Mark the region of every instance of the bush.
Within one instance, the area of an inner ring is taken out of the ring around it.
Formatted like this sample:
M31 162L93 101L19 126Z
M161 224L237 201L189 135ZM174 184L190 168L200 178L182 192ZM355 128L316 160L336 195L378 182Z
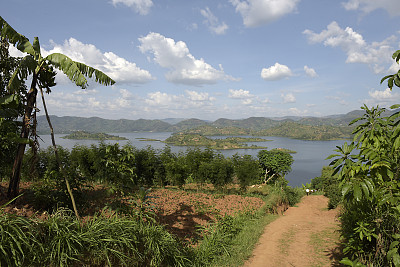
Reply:
M232 158L233 163L234 167L235 175L239 182L242 191L246 190L247 186L254 184L260 183L262 179L260 174L262 170L259 165L258 161L249 155L242 156L235 154Z
M333 209L337 207L341 202L342 198L341 191L339 187L340 179L339 181L338 175L333 175L334 171L333 167L324 166L321 172L321 176L313 178L311 181L311 187L316 190L324 192L324 196L329 197L328 208Z

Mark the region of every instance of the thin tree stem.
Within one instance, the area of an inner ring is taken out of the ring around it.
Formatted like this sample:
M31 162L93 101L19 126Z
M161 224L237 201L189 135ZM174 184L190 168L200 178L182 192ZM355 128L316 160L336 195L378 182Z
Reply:
M69 182L67 175L64 169L58 154L58 150L55 142L54 131L48 113L42 88L39 86L40 91L45 112L47 121L49 125L51 132L51 137L52 143L54 150L55 156L61 172L63 174L67 189L68 192L70 196L73 208L75 214L78 219L80 218L77 210L75 201Z

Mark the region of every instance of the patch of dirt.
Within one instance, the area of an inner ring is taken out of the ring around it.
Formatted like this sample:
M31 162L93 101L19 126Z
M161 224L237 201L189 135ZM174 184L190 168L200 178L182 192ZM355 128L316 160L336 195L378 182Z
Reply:
M206 226L209 222L216 221L220 216L231 215L241 211L251 211L259 209L265 203L262 199L255 197L245 197L237 195L228 195L208 194L181 190L157 189L149 195L155 198L151 200L157 212L158 221L162 224L166 226L169 231L175 234L182 239L187 240L195 240L200 237L199 226Z
M263 234L260 239L253 252L253 256L246 262L244 266L259 267L264 266L279 267L294 266L298 267L313 266L339 266L340 251L338 238L339 234L338 210L327 210L328 199L321 195L304 196L297 207L291 207L281 216L266 227Z
M233 194L209 194L198 192L188 186L187 190L182 190L174 188L166 188L154 189L149 193L152 208L154 209L156 216L156 221L165 226L169 232L173 233L182 240L194 244L201 236L200 228L205 227L211 222L213 222L226 215L234 215L236 212L257 210L264 205L264 201L256 197L245 197ZM83 220L91 218L96 212L101 212L104 207L116 201L115 196L108 194L107 189L100 185L94 185L89 189L84 191L85 199L84 207L78 210ZM47 219L48 212L32 205L31 200L27 195L32 195L30 188L33 183L20 183L20 189L21 193L27 193L14 203L4 208L5 212L15 214L26 217L38 217L41 219ZM6 195L7 183L0 183L0 207L7 202ZM205 185L205 191L214 192L214 189L209 185ZM128 198L125 198L124 205L131 207L129 203Z

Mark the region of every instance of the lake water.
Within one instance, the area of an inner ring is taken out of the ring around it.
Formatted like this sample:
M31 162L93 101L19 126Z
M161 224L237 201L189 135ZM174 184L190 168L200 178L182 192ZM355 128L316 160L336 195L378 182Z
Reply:
M299 186L310 182L313 177L320 176L322 167L328 165L330 161L325 159L331 154L333 154L336 146L341 146L346 140L324 141L308 141L292 139L281 137L261 137L272 141L248 143L268 147L268 149L279 148L286 148L298 152L292 155L294 159L291 172L286 177L290 186ZM129 143L138 148L144 148L150 145L155 149L162 149L167 145L159 141L141 141L137 138L144 138L164 140L170 136L171 132L141 132L137 133L118 133L114 135L125 137L129 140L115 141L107 139L106 143L118 143L122 145ZM98 144L100 141L92 140L79 140L63 139L64 134L55 134L56 144L68 149L72 149L74 145L78 144L90 146L92 144ZM237 153L244 155L251 155L256 157L259 149L235 149L233 150L219 150L224 156L229 157ZM51 139L50 135L41 135L42 142L40 142L41 148L45 148L51 145ZM187 147L170 146L173 152L185 151ZM220 136L215 138L225 138Z

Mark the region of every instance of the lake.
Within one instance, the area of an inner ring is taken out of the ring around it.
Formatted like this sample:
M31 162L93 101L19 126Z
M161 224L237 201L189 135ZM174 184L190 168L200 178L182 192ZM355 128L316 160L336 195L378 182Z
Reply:
M330 161L325 159L331 154L333 154L336 146L341 146L346 140L322 141L311 141L299 140L281 137L273 137L267 136L262 138L273 141L249 143L268 147L268 149L279 148L286 148L298 152L292 155L294 159L291 172L286 177L290 186L299 186L310 182L313 177L320 176L322 167L328 165ZM137 138L143 138L163 140L169 137L172 133L168 132L138 132L134 133L109 133L120 136L125 137L129 140L116 141L107 139L106 143L118 143L122 145L129 143L138 148L144 148L150 145L155 149L162 149L167 145L159 141L141 141ZM100 142L96 140L79 140L63 139L64 134L55 134L56 144L68 149L72 149L74 145L78 144L89 146ZM237 153L244 155L251 155L256 157L259 149L235 149L233 150L219 150L224 156L229 157ZM51 145L51 139L50 135L40 135L41 139L40 144L41 148L45 148ZM187 147L170 146L172 151L176 153L180 151L185 151ZM221 136L211 138L225 138Z

